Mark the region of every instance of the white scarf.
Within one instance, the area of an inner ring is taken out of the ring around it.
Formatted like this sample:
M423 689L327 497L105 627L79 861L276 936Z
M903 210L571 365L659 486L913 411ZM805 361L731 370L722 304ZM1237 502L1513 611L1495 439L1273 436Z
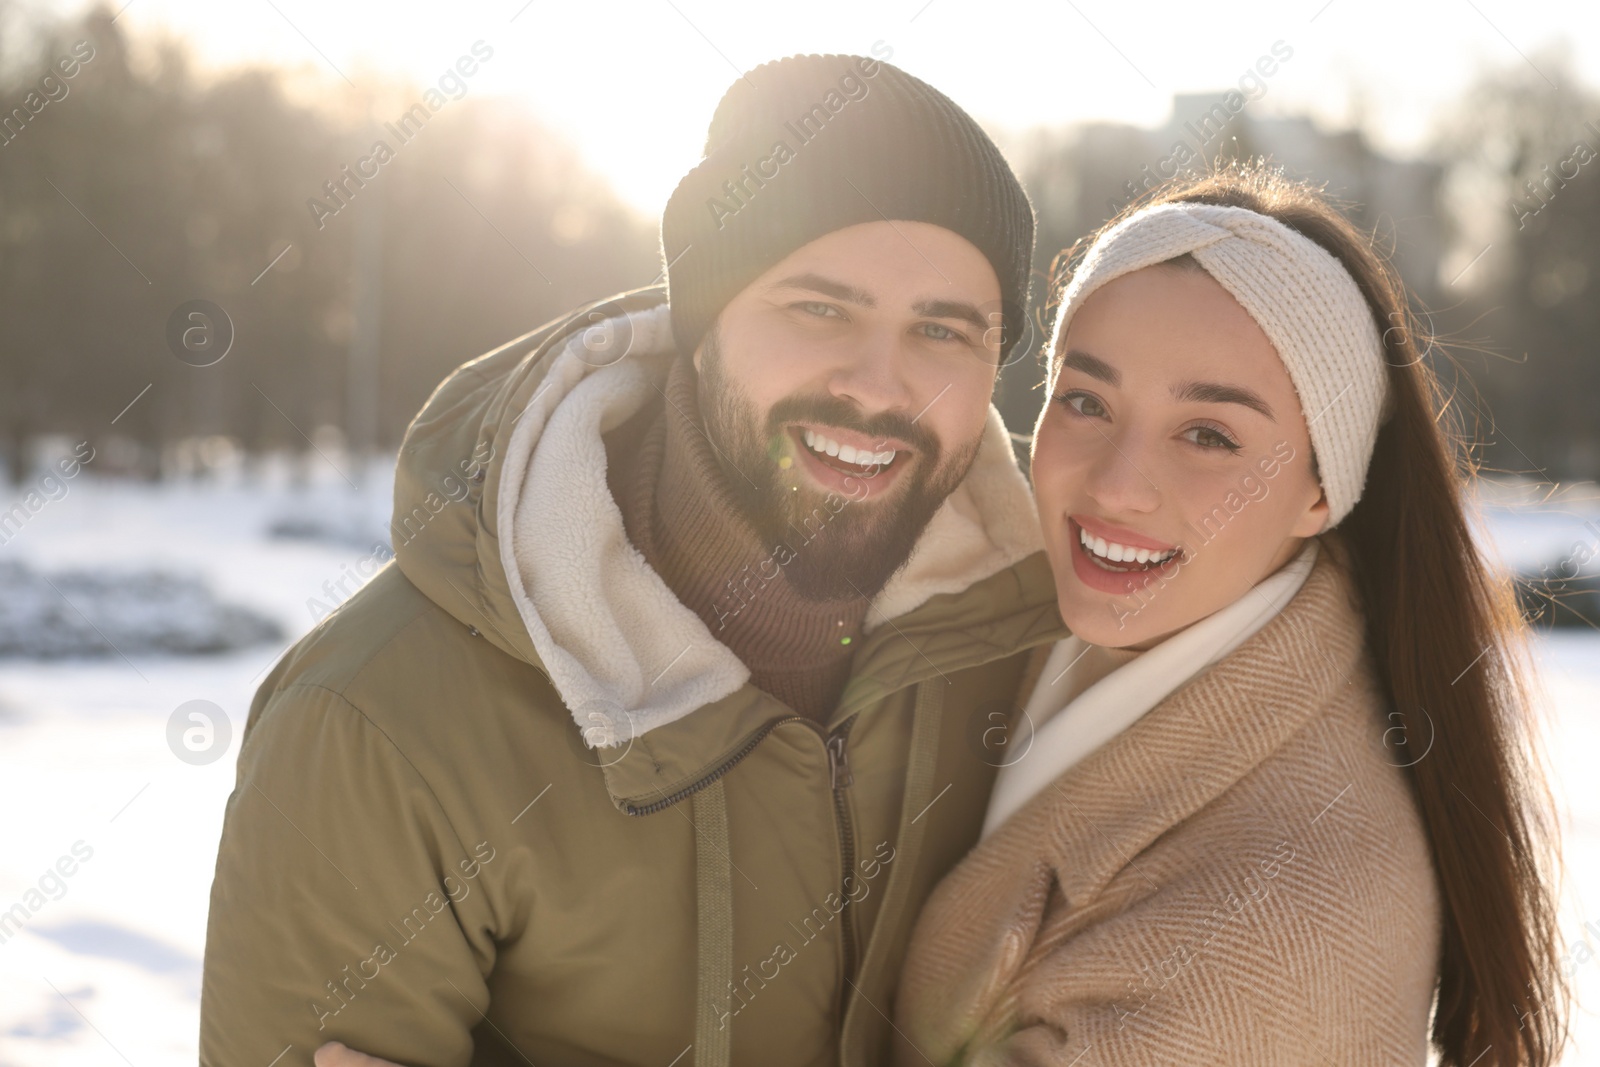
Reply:
M1050 653L1017 727L1016 746L1027 746L998 773L985 818L983 837L988 835L1050 783L1128 727L1172 693L1236 649L1274 617L1294 597L1310 573L1318 554L1318 541L1312 537L1294 558L1231 604L1189 626L1110 673L1062 707L1063 682L1070 667L1088 646L1074 635L1057 642Z

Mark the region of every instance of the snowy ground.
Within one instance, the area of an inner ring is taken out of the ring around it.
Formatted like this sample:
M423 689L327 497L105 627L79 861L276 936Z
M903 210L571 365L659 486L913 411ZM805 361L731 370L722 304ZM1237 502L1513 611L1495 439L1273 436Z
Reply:
M142 1067L194 1064L207 900L224 805L231 788L238 738L253 690L285 646L274 642L223 655L39 662L0 659L0 811L7 813L0 863L0 914L18 902L33 913L22 931L0 943L0 1067L86 1067L124 1062ZM69 567L164 567L199 575L223 598L278 620L288 640L304 633L330 596L323 584L337 582L374 555L371 535L382 537L389 509L388 473L378 468L357 495L331 471L308 490L230 485L145 487L76 478L65 496L46 505L0 552L0 561L23 561L46 572ZM1569 882L1563 939L1600 946L1600 788L1589 762L1600 748L1600 635L1566 630L1539 639L1554 762L1567 807ZM1493 515L1490 530L1504 557L1526 568L1567 555L1579 541L1600 550L1600 506L1570 501L1522 505ZM226 715L232 735L212 737L213 762L180 759L168 736L174 712L191 701L208 701ZM271 539L268 528L287 517L354 531L343 541ZM1600 1021L1586 1009L1575 1020L1579 1042L1565 1063L1600 1063ZM1579 997L1600 1009L1600 958L1576 954Z
M66 496L45 506L0 553L0 559L22 559L44 570L97 564L109 569L158 567L200 575L222 599L254 608L280 622L286 641L215 656L111 658L71 662L0 661L0 810L7 813L0 864L0 912L40 888L43 901L23 931L0 944L0 1066L11 1067L129 1063L142 1067L195 1063L200 974L211 873L242 727L253 690L290 641L314 625L318 607L334 600L323 587L362 567L373 545L268 538L266 530L285 515L317 518L384 534L390 505L389 473L379 470L358 498L336 475L304 492L226 487L148 487L75 480ZM199 699L221 707L232 727L225 748L218 729L213 763L193 764L176 757L168 741L169 720L179 706Z

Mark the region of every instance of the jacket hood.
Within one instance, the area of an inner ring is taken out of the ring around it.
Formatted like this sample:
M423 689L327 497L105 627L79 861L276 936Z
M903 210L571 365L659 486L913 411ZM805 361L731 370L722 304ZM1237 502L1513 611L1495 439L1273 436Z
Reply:
M462 366L440 385L408 429L398 457L393 530L397 562L409 580L448 612L500 648L546 672L591 748L619 745L738 691L750 672L668 588L626 537L620 512L608 489L603 435L658 397L676 351L663 292L650 288L595 304ZM1042 545L1034 503L999 413L991 406L979 452L967 477L936 512L906 563L874 600L864 627L868 635L945 594L957 594L1038 552Z

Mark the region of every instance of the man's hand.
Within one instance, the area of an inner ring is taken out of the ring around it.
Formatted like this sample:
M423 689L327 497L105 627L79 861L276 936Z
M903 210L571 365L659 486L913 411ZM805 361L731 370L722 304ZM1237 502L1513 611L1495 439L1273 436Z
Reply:
M314 1067L400 1067L402 1066L364 1053L350 1048L338 1042L329 1042L318 1048L314 1055Z

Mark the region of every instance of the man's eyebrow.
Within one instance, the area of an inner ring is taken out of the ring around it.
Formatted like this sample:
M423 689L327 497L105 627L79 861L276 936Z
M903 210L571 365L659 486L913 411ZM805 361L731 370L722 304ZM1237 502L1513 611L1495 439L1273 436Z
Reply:
M1109 364L1098 358L1080 350L1073 349L1067 352L1062 363L1062 369L1070 368L1075 369L1116 387L1120 385L1121 377L1120 372Z
M990 324L975 305L960 301L938 300L919 300L912 305L912 310L915 314L935 318L948 318L955 319L968 323L980 332L988 330Z
M780 289L787 288L813 291L843 301L869 308L876 308L876 300L870 293L848 284L814 273L808 272L787 277L772 284L770 289Z
M1245 387L1209 382L1190 381L1173 385L1172 394L1176 400L1212 403L1234 403L1250 408L1276 422L1275 416L1270 406L1259 394Z

